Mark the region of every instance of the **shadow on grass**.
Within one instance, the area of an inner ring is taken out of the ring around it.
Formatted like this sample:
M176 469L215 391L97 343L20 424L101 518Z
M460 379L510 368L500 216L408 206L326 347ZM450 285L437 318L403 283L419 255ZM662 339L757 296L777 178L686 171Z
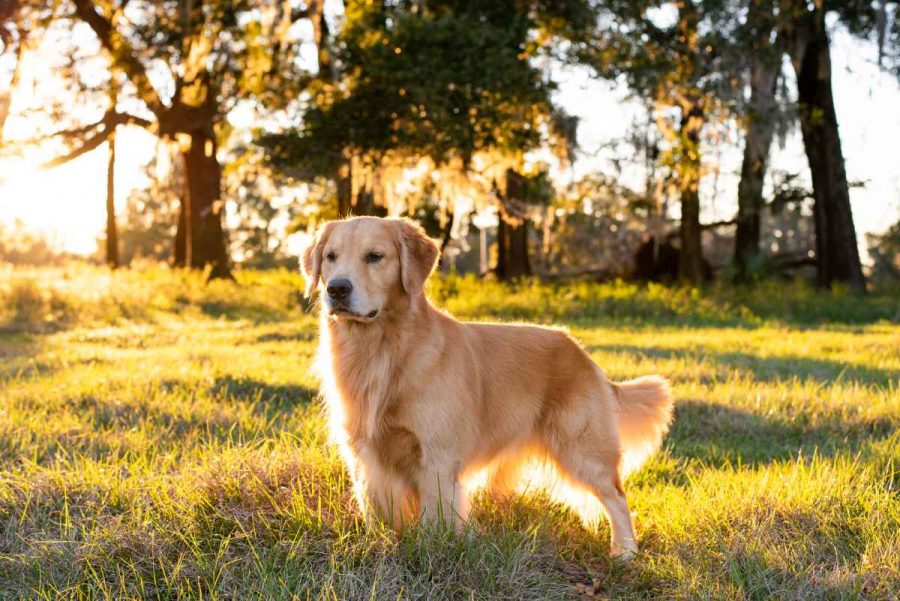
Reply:
M0 334L0 381L18 377L27 377L37 372L43 372L45 368L50 369L52 365L34 362L33 358L41 352L43 346L37 338L18 333L5 332Z
M317 339L317 332L313 329L308 329L304 330L287 333L277 332L269 333L261 335L254 340L258 343L277 342L291 342L296 341L307 342L312 341Z
M588 350L632 355L636 358L647 358L665 360L691 359L700 362L707 362L747 373L757 380L765 382L775 382L795 379L830 384L840 381L879 386L885 388L900 381L900 371L845 363L838 361L795 356L761 357L750 353L740 352L723 352L707 351L702 349L690 350L610 344L610 345L589 345Z
M109 360L99 357L67 358L63 359L56 357L37 358L48 349L39 336L18 333L16 334L0 334L0 382L8 382L14 380L29 380L35 378L47 378L62 370L111 363Z
M838 416L820 416L815 424L809 422L808 416L801 414L790 422L775 416L761 416L745 410L712 404L697 400L685 400L677 402L675 417L666 445L671 456L697 460L714 467L729 465L757 465L779 460L795 458L799 453L810 454L814 452L821 456L854 453L866 443L881 440L891 435L898 424L887 418L849 421Z
M288 384L272 384L260 380L248 378L237 378L230 376L221 376L216 379L210 388L215 396L229 398L241 403L256 402L265 408L267 412L279 412L292 411L296 406L309 404L319 393L316 389L300 385Z

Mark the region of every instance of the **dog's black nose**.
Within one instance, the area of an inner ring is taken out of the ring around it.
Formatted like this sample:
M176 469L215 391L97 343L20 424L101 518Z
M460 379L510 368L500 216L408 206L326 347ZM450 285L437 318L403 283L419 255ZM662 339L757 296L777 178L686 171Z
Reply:
M346 279L335 279L328 282L327 288L327 292L330 297L335 300L344 300L349 296L353 289L353 287L350 281Z

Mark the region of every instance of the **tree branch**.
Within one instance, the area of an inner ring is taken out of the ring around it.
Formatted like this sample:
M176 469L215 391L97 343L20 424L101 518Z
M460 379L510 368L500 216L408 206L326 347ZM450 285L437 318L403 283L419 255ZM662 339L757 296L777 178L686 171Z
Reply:
M290 13L289 17L291 24L301 20L309 18L314 14L308 7L303 9L299 8L294 8Z
M55 137L71 138L83 135L99 127L104 126L104 130L121 125L134 125L146 128L150 128L154 123L139 116L111 111L107 111L101 119L95 122L79 127L65 130L61 130L34 140L37 142Z
M42 165L42 168L48 169L62 165L75 159L97 148L108 139L113 129L104 127L103 129L87 139L82 146L64 155L48 161Z
M46 137L55 137L72 138L82 136L94 130L100 129L86 138L79 147L62 156L49 160L41 166L46 169L56 167L71 161L95 149L108 139L115 131L116 127L123 125L138 125L146 128L154 125L149 120L133 115L109 111L101 120L81 127L60 131Z
M144 66L135 55L134 50L122 34L115 30L111 20L102 15L97 9L93 0L73 0L78 17L83 21L88 24L97 36L101 44L111 55L114 65L124 73L136 88L139 96L153 113L157 115L165 108L157 92L150 82Z

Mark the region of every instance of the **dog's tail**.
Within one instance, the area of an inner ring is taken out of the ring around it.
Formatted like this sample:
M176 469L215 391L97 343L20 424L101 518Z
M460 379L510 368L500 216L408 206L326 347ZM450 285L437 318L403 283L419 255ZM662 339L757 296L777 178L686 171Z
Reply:
M620 383L611 383L619 406L619 415L620 437L623 451L622 476L635 471L659 448L672 420L674 403L668 382L660 376L646 376Z

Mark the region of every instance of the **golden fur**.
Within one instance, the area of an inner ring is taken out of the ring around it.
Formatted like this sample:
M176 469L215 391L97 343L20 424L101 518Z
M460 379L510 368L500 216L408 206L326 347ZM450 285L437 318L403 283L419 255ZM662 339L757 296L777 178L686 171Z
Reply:
M654 376L618 384L610 383L586 353L565 331L543 327L460 322L430 305L422 289L434 266L439 250L417 225L407 220L360 217L323 225L301 261L309 295L319 286L322 297L319 362L331 431L351 474L358 503L366 516L375 515L396 526L408 520L445 518L458 524L467 514L466 475L487 467L491 470L490 491L500 493L513 487L519 465L536 452L549 458L562 477L597 496L611 522L613 552L628 558L638 550L622 483L622 457L634 465L656 450L667 430L673 405L665 379ZM346 307L330 298L327 284L341 280L353 283Z

